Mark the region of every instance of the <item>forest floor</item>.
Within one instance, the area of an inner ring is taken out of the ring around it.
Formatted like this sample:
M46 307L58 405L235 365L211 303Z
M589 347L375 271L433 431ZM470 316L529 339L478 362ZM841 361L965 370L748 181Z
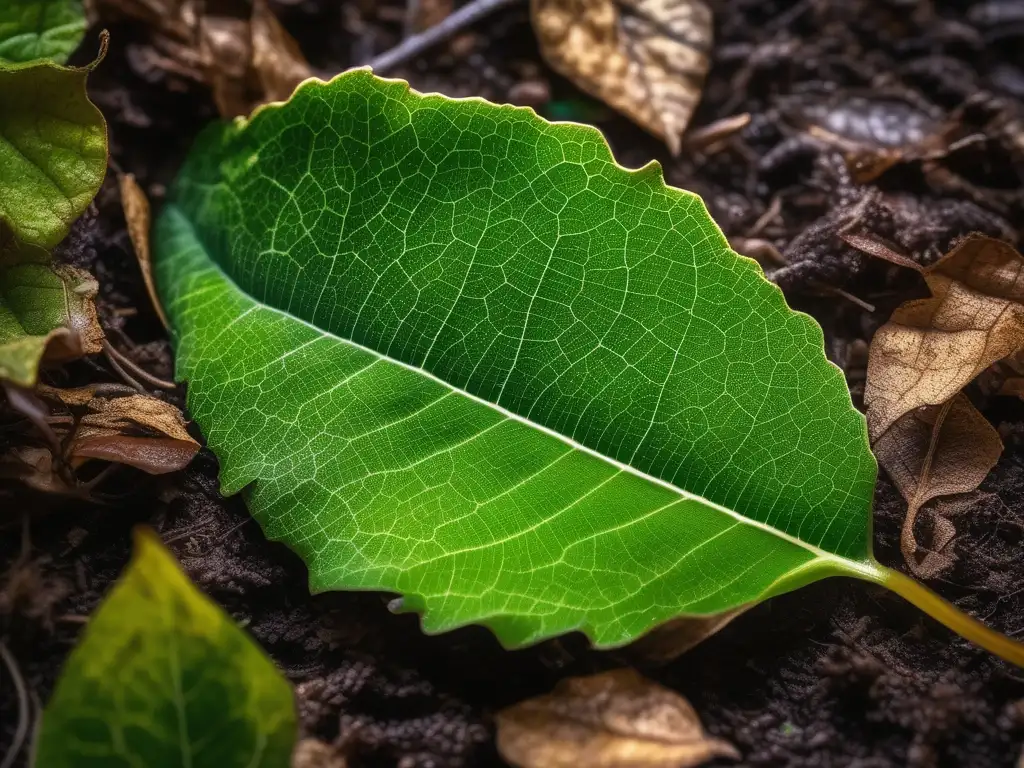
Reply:
M926 294L919 276L853 251L836 233L853 216L924 263L935 261L959 236L978 230L1018 245L1024 230L1024 126L1006 116L1024 115L1024 14L1011 3L947 0L716 0L713 62L693 129L745 111L751 124L718 147L671 158L662 144L551 73L539 56L525 3L505 7L468 31L394 72L420 90L531 104L542 114L593 121L605 132L620 162L632 168L658 158L670 183L700 193L736 248L778 253L764 264L794 307L812 314L825 329L827 355L845 371L858 408L865 380L865 343L901 301ZM130 529L141 522L154 527L193 579L251 633L296 684L304 734L345 742L350 767L452 768L502 765L494 746L492 713L502 707L551 689L558 679L622 665L629 653L594 653L576 636L509 653L479 627L431 637L421 634L414 616L390 614L386 594L308 594L302 561L282 545L267 542L239 498L220 498L215 457L204 450L184 473L152 479L127 468L104 483L102 503L54 498L10 488L0 490L0 631L36 697L44 702L85 621L130 558ZM905 602L868 584L832 579L760 605L670 665L644 667L645 674L689 697L709 731L737 745L743 766L802 768L1009 768L1017 764L1024 738L1024 675L943 629ZM968 393L1002 435L1007 448L982 489L988 497L956 520L955 566L930 585L995 628L1021 638L1024 628L1024 401L992 397L978 386ZM157 208L194 135L217 114L206 89L174 79L150 64L144 31L128 24L111 28L111 53L90 79L90 93L109 123L113 169L134 173ZM100 284L100 310L109 339L158 376L172 377L172 348L148 301L125 228L115 175L111 173L92 210L76 226L59 254L93 271ZM364 62L399 41L404 0L280 0L271 4L318 72L336 72ZM934 164L907 161L869 184L854 184L839 153L805 138L807 123L835 117L852 121L879 118L897 134L916 120L959 121L981 137ZM904 569L898 541L906 504L883 475L875 499L875 549L882 563ZM82 361L61 370L59 385L117 379L102 361ZM0 754L12 735L16 702L10 686L0 688ZM14 427L12 416L0 413L0 449ZM162 396L185 404L181 388Z

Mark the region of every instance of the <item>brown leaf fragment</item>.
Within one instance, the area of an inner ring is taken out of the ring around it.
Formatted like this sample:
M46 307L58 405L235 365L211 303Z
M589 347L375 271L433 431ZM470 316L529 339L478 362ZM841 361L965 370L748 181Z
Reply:
M147 395L131 395L124 397L112 398L96 397L87 404L89 412L81 418L66 450L68 463L76 466L89 459L98 459L130 465L151 474L162 474L176 471L185 467L199 450L199 445L187 432L184 419L178 409L170 404Z
M641 659L648 662L663 663L671 661L697 645L720 630L752 606L745 605L732 610L706 617L680 617L667 622L651 630L626 648L628 659Z
M979 234L971 234L941 260L921 271L933 296L908 302L897 308L889 321L877 331L871 345L864 398L870 435L873 442L905 414L922 406L944 404L991 364L1024 347L1024 258L1008 244Z
M252 50L252 65L261 86L263 101L270 102L287 100L300 82L312 76L312 72L296 41L281 25L264 0L254 0L251 22Z
M0 457L0 479L11 479L18 480L34 490L47 494L66 495L80 495L77 487L62 476L55 465L52 452L44 447L21 446L13 448Z
M497 746L503 758L519 768L684 768L699 765L715 757L739 758L739 753L727 742L710 737L705 733L693 708L681 695L648 680L629 668L593 675L562 680L552 693L527 700L497 713Z
M166 330L170 327L156 291L152 271L151 256L149 240L151 219L150 206L145 194L135 179L134 174L122 174L119 179L119 187L123 209L128 231L151 303Z
M665 142L673 155L678 155L682 146L682 136L699 99L709 64L709 52L713 36L711 11L703 0L531 0L531 13L542 54L552 67L585 91L607 103Z
M170 73L209 85L218 109L223 117L247 115L259 104L287 99L296 85L312 74L296 42L280 24L264 0L133 0L94 0L94 21L106 22L129 19L145 23L150 29L149 50L139 58Z
M921 578L931 578L953 562L945 551L952 540L955 530L947 515L932 514L933 536L923 560L918 560L918 545L914 529L919 512L932 500L942 496L969 494L977 489L1001 455L1003 446L998 433L963 394L957 394L947 403L919 408L903 416L878 439L874 446L875 455L909 505L901 536L901 550L910 568Z

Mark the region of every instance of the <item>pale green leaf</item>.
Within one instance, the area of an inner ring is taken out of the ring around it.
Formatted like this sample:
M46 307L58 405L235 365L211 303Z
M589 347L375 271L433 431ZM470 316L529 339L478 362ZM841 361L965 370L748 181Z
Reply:
M93 199L105 176L107 152L106 127L101 113L89 100L86 93L87 68L68 68L44 61L26 64L0 64L0 223L5 223L18 239L26 243L49 247L57 245Z
M124 575L91 619L79 644L70 655L44 714L36 748L36 768L285 768L296 736L296 716L290 686L256 644L219 608L195 589L151 531L137 532L135 554Z
M841 372L825 360L820 327L791 309L754 262L733 254L697 196L666 186L656 163L636 172L618 167L596 129L542 121L530 110L414 93L405 84L353 70L329 83L306 82L290 100L204 134L187 163L155 232L159 285L177 339L178 375L189 383L189 406L222 463L222 490L241 491L269 537L289 543L309 565L311 589L375 589L399 592L431 632L481 621L512 646L580 628L600 646L620 645L676 615L717 615L829 575L844 574L880 581L891 578L871 558L870 517L876 466Z
M87 28L82 0L4 0L0 5L0 63L25 62L41 59L48 59L62 65L80 43Z

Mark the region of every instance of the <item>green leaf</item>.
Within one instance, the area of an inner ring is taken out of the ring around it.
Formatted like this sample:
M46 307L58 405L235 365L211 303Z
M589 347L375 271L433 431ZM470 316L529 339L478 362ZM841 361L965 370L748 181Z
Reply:
M809 317L791 311L754 262L732 253L698 197L664 185L659 165L629 172L616 164L599 132L585 126L547 123L529 110L411 92L406 84L354 70L327 83L307 82L287 103L259 109L250 120L214 127L199 140L157 225L158 282L177 338L178 375L189 382L189 406L222 463L222 490L242 491L267 534L292 546L309 565L311 589L374 589L398 592L431 633L481 621L512 647L580 628L599 646L616 646L677 615L710 616L770 597L826 576L844 574L881 582L890 577L871 557L871 501L876 470L862 417L853 407L842 375L824 356L821 330Z
M107 153L106 127L102 115L86 96L86 80L90 68L70 68L44 61L27 64L0 64L0 218L22 242L48 247L59 243L96 194L105 176Z
M193 587L153 532L141 530L136 533L135 554L124 575L89 622L80 644L72 651L45 712L37 744L35 765L41 768L189 767L194 768L281 768L287 766L296 735L296 716L290 686L254 642L220 609Z
M84 35L86 23L82 0L5 0L0 7L0 63L25 62L41 59L48 59L62 65L80 43Z
M63 361L101 352L104 337L93 301L97 288L96 282L88 272L71 266L51 263L50 255L42 248L14 244L8 240L0 243L0 380L6 380L20 386L31 387L36 383L38 368L44 357L52 361Z

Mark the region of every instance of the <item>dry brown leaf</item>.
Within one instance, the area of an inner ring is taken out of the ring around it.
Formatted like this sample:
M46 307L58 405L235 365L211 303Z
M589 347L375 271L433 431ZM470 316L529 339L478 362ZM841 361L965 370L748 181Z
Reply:
M907 302L895 310L889 322L879 329L871 343L865 397L870 436L873 442L905 414L922 406L944 404L991 364L1024 347L1024 258L1008 244L979 234L970 235L940 261L921 271L932 293L931 298Z
M314 738L303 738L297 742L292 755L291 768L347 768L347 761L341 751L332 745Z
M153 63L169 71L208 84L219 111L223 117L247 115L259 104L287 99L297 84L312 74L296 42L280 24L264 0L256 0L250 4L247 0L95 0L94 19L104 22L127 18L147 23L151 30L151 44L157 55L149 57Z
M47 494L68 495L79 495L79 489L69 482L58 472L53 460L53 455L48 448L24 446L12 448L0 457L0 479L11 479L18 480L34 490Z
M713 36L711 11L703 0L531 0L531 13L542 54L554 69L571 80L580 88L610 105L665 142L674 156L680 152L683 134L699 99L709 64L709 52Z
M452 13L454 6L453 0L409 0L407 26L409 32L419 32L437 25Z
M931 578L953 562L945 551L956 531L946 514L933 514L934 534L924 559L918 560L914 526L919 513L930 501L939 497L966 494L976 490L1001 455L1003 445L997 432L963 394L958 394L945 404L920 408L904 415L878 439L874 446L876 456L908 503L908 512L902 529L901 550L909 566L921 578Z
M93 398L88 404L89 412L80 419L66 450L67 461L74 467L89 459L98 459L130 465L151 474L161 474L176 471L185 467L199 450L199 445L187 432L184 420L179 410L171 404L146 395L139 394L109 399L102 397Z
M122 174L119 179L119 186L123 210L129 235L134 249L151 303L166 330L170 328L158 296L153 279L149 241L151 217L150 206L145 194L137 183L133 174Z
M297 42L281 25L264 0L254 0L251 22L252 48L252 64L261 87L263 101L268 102L287 100L300 82L311 77L312 72L301 51Z
M552 693L525 701L501 711L497 716L497 746L504 759L519 768L684 768L700 765L714 757L740 757L734 746L705 734L694 709L682 696L642 677L632 669L621 669L600 674L563 680Z
M663 663L673 660L720 630L752 606L746 605L729 611L707 617L679 617L654 628L625 649L627 659L641 659L648 662Z

